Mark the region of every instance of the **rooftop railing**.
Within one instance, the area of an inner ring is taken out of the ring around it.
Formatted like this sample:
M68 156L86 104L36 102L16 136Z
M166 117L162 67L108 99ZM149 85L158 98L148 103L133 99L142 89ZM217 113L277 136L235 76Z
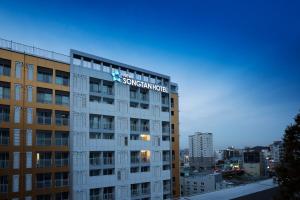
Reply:
M18 52L36 56L40 57L57 61L70 64L70 57L66 55L42 49L36 47L18 43L0 38L0 48L7 49Z

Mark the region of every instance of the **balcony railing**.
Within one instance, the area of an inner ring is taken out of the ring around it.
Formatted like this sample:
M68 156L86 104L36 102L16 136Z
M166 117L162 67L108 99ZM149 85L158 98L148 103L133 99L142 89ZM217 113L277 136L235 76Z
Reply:
M51 117L47 117L39 116L37 118L37 122L38 124L47 125L51 125Z
M142 195L146 195L150 194L150 188L142 188L141 191Z
M8 160L0 160L0 169L8 168L9 163Z
M60 54L55 52L42 49L31 46L26 45L18 43L0 38L0 47L3 48L8 49L19 52L37 56L49 59L55 60L66 63L70 63L70 57L66 55Z
M39 138L39 135L36 140L36 144L39 146L50 146L51 144L51 138Z
M55 187L62 187L70 185L69 184L69 179L56 179L55 182Z
M52 83L52 75L45 74L41 73L38 72L37 79L38 81L48 83Z
M42 168L51 167L52 164L51 159L42 159L38 160L36 164L37 168Z
M69 124L69 118L56 118L55 122L56 120L56 125L61 126L68 126Z
M55 144L58 146L68 146L69 142L69 139L67 138L56 138L55 140Z
M103 164L106 165L112 165L114 160L113 157L104 157L103 160Z
M69 164L69 159L67 158L63 158L65 159L55 159L55 166L58 167L62 167L70 165Z
M2 137L4 136L0 137L0 145L9 145L9 137Z
M9 122L9 113L3 112L1 112L0 115L0 122Z
M46 97L42 94L37 94L37 102L47 104L52 104L52 97Z
M140 129L138 125L133 124L132 123L130 127L131 129L130 130L134 132L136 132Z
M0 187L0 193L7 193L8 191L8 184L1 184Z
M138 164L140 161L139 157L131 157L131 164Z
M141 195L140 194L140 193L139 189L131 189L131 196L133 197Z
M47 188L51 187L51 180L46 180L38 181L37 179L36 186L38 188Z
M114 193L104 193L103 196L103 200L113 200L114 198Z

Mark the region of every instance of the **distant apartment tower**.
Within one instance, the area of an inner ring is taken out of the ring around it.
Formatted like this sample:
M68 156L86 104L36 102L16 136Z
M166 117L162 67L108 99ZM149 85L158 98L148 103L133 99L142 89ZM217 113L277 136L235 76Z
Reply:
M172 178L173 198L176 198L180 197L180 160L179 141L179 103L178 98L179 100L178 92L178 88L177 84L173 83L171 83L171 126L172 146Z
M214 165L214 161L213 140L213 134L211 133L205 133L197 132L193 135L189 135L189 155L190 167L200 170L203 169L209 169Z
M272 160L274 166L278 165L280 162L282 158L283 154L283 145L282 141L274 141L273 144L270 145L271 156L271 160Z
M53 199L57 200L70 199L70 185L69 178L70 174L69 157L69 92L70 88L69 83L69 57L52 52L0 39L0 200L12 200L23 199L28 200Z

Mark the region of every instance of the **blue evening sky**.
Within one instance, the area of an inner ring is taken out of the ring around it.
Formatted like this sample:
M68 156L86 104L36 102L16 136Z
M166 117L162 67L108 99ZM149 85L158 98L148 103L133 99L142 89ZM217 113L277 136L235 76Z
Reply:
M272 141L280 139L286 126L292 122L300 107L300 1L265 1L257 0L242 1L238 0L185 1L146 1L140 0L114 1L25 1L2 0L0 6L0 37L11 40L67 54L70 48L76 49L136 66L170 75L173 81L178 83L180 88L180 142L182 148L187 147L187 136L197 131L214 133L214 143L216 149L233 145L239 147L270 144Z

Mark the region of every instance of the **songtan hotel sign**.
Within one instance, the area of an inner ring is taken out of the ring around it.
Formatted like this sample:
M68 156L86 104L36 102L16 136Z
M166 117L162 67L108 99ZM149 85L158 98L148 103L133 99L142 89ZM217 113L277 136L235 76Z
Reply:
M119 71L115 71L111 73L113 74L112 75L113 81L115 81L128 85L136 86L137 87L149 89L154 90L160 92L168 93L168 89L167 87L156 84L151 83L142 81L141 80L137 80L129 77L128 74L122 75L121 75Z

